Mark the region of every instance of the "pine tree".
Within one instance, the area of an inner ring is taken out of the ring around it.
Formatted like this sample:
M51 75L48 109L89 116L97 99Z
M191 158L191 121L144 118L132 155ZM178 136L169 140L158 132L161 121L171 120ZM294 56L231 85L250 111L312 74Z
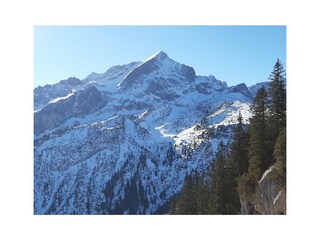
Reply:
M257 180L261 177L262 172L266 170L269 166L272 161L272 150L271 154L267 146L267 111L266 104L267 98L267 94L266 89L262 88L258 91L254 100L252 110L253 116L250 120L250 125L249 134L250 138L249 155L249 166L248 170L251 175Z
M238 177L248 170L248 137L243 125L243 119L241 113L242 112L239 112L238 121L238 123L235 128L233 134L231 142L230 151L230 160L235 172L236 177Z
M270 82L269 93L269 132L270 140L273 146L279 133L282 129L286 127L286 93L285 86L286 74L282 63L278 59L274 67L272 72L269 77Z
M210 212L209 205L210 193L210 189L209 180L207 176L205 174L204 176L198 177L196 179L195 191L196 195L197 203L197 214L203 215L204 214L209 214Z
M272 155L270 155L268 146L267 129L267 93L265 89L261 88L257 93L255 98L253 102L252 111L253 115L250 120L249 135L249 148L248 146L249 163L248 172L243 174L242 176L238 178L238 190L240 197L243 201L250 201L256 185L258 182L262 174L268 167L272 161Z
M197 214L197 201L195 191L195 189L193 185L193 181L191 176L186 176L183 188L179 197L178 198L173 211L175 214L186 215L192 215Z
M226 214L236 214L240 212L240 208L241 208L239 196L237 189L237 178L239 177L234 166L231 161L230 158L227 158L225 163L224 172L224 182L226 194L225 195L225 206Z
M237 190L236 174L232 164L227 155L227 149L223 142L220 142L217 151L213 164L211 174L211 195L209 205L209 213L214 214L237 214L240 210L240 202Z
M211 189L210 206L209 206L211 214L225 214L226 211L225 206L226 198L226 194L225 175L225 169L226 149L222 141L221 143L220 141L215 158L213 162L212 170L211 175Z

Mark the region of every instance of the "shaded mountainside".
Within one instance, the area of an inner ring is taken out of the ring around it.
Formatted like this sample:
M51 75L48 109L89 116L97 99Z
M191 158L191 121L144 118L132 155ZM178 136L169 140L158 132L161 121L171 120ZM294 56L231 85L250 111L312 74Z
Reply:
M74 77L71 77L65 80L61 80L59 83L52 85L46 85L42 87L40 86L34 89L34 110L36 111L47 105L52 100L65 97L72 93L75 90L84 84L80 81L80 80Z
M34 214L144 214L167 213L170 199L181 190L186 176L194 172L205 172L220 140L227 143L237 121L238 112L242 112L245 124L251 115L250 107L253 95L244 83L232 88L212 76L197 76L193 68L176 62L168 57L166 53L160 52L143 61L113 67L102 74L93 73L83 80L71 79L49 86L35 88L34 141Z

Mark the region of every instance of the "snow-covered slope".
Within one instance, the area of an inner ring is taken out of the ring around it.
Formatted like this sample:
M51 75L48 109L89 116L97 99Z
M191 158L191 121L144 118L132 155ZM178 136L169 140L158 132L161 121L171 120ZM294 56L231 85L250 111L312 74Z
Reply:
M103 74L92 73L73 88L66 87L65 94L50 95L42 93L37 96L53 96L42 101L40 97L41 108L35 107L34 168L34 209L36 214L144 214L165 213L171 197L181 190L185 176L195 171L204 172L213 156L219 140L227 143L240 110L246 123L251 115L250 106L252 99L250 92L244 84L229 88L225 82L221 82L212 76L197 76L193 68L176 62L168 57L166 53L161 51L145 60L125 65L112 67Z
M72 93L76 90L80 88L83 84L80 80L74 77L71 77L66 80L61 80L59 83L51 85L46 85L42 87L40 86L34 89L34 111L38 111L39 110L50 102L60 98L65 97Z

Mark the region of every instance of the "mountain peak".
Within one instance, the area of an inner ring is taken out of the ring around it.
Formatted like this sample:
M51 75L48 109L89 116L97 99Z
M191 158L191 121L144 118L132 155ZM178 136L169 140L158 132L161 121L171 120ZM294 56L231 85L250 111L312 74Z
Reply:
M164 51L163 51L161 50L157 52L146 59L145 62L146 62L153 59L162 60L169 57L168 56Z
M159 51L143 61L126 75L126 76L117 86L124 89L129 87L139 82L140 83L149 79L151 83L156 79L163 81L166 79L170 82L179 75L179 79L186 79L189 81L193 81L196 76L195 72L193 68L177 62L168 57L166 53L162 51Z

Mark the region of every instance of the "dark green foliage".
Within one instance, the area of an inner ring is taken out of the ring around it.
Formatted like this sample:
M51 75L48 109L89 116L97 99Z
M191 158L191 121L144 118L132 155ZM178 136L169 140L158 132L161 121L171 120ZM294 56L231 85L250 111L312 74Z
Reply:
M197 213L197 209L196 190L193 186L193 184L191 176L187 176L185 179L184 186L180 194L177 198L176 203L172 206L171 207L171 214L190 215L198 214Z
M240 203L239 195L237 189L237 179L236 181L237 174L231 163L228 159L225 168L225 188L227 192L225 202L225 210L226 210L224 214L238 214L240 211L241 206Z
M213 200L217 198L221 201L213 201L209 204L211 204L211 209L216 210L212 213L219 214L235 214L239 213L240 207L240 201L237 190L237 184L236 180L237 174L237 170L235 166L228 155L228 148L221 142L219 145L217 152L216 160L217 165L220 165L220 167L216 168L219 172L214 173L213 179L216 175L220 177L220 179L216 179L216 183L221 181L219 185L212 183L213 188L211 192L212 193L216 192L218 195L213 195ZM220 186L220 191L217 191L217 189L214 189L215 186ZM218 209L216 208L215 203L217 203ZM223 163L223 168L221 167L222 163Z
M249 136L250 134L249 149L249 172L257 181L262 173L262 172L266 170L272 161L272 152L269 151L267 144L268 143L267 136L267 110L266 105L267 97L267 93L265 89L261 88L257 93L256 97L254 100L252 108L253 117L250 119Z
M256 181L258 181L264 171L268 169L273 164L273 152L276 139L280 131L286 126L286 109L285 78L285 72L282 64L278 59L269 78L271 80L270 84L269 93L262 87L258 92L254 100L252 108L253 116L250 120L250 133L249 160L249 172Z
M278 59L269 78L270 82L269 93L269 132L271 140L274 143L281 130L286 127L286 99L285 82L286 76L284 68L282 63Z
M210 194L210 190L207 178L201 179L203 178L198 178L196 184L196 190L197 208L197 214L203 215L209 213L209 208Z
M237 191L238 189L239 196L242 201L250 201L251 199L251 197L255 189L256 183L256 181L252 174L248 173L244 173L243 175L238 178L238 186Z
M227 147L221 142L218 147L215 159L212 161L212 165L208 173L201 177L197 176L191 177L190 176L186 177L184 186L179 196L175 197L171 204L170 209L170 214L238 214L240 211L240 202L237 190L235 171L229 159L227 159Z
M221 141L217 150L216 157L213 163L211 183L211 196L209 206L210 204L210 214L238 214L240 207L240 202L236 187L237 187L236 178L236 170L234 166L230 160L227 156L227 149L225 145Z
M211 191L210 206L210 210L212 214L218 214L225 213L225 204L226 194L225 175L225 158L226 152L224 144L220 141L216 155L216 156L213 162L211 183Z
M283 129L280 133L277 139L274 150L274 157L276 161L276 172L278 176L278 179L280 187L286 189L286 129Z
M286 124L286 104L285 81L285 72L282 64L278 59L269 78L271 80L268 94L263 87L258 91L252 107L253 116L250 120L250 129L249 133L250 137L249 148L249 164L248 173L244 173L238 180L238 190L241 200L249 202L252 201L252 197L256 187L264 171L268 169L274 162L273 160L276 159L276 172L278 181L280 187L285 188L286 180L286 132L285 128Z
M230 156L229 158L233 167L235 172L235 176L238 177L248 170L248 135L244 128L242 121L243 119L241 114L239 111L238 122L238 123L235 128L233 134L230 149Z

